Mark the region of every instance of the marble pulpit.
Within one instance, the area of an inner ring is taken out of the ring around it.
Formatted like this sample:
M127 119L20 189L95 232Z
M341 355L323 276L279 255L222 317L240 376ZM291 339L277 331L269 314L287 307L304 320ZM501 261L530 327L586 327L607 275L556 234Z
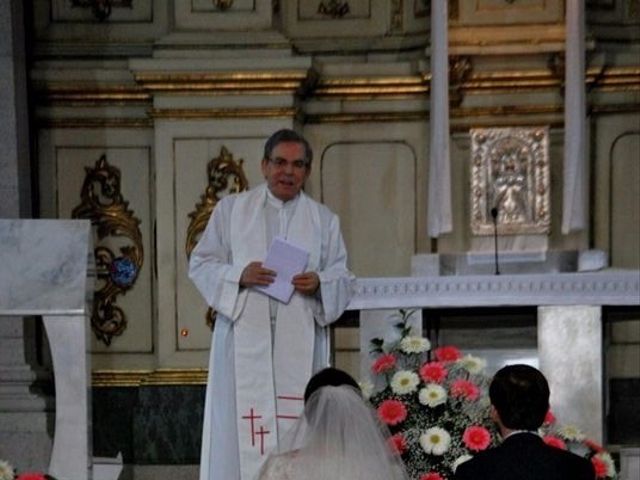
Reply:
M48 473L60 479L86 480L92 477L91 467L90 356L88 350L89 325L95 274L90 222L85 220L2 220L0 223L0 316L5 321L33 315L42 315L50 346L55 378L55 431Z

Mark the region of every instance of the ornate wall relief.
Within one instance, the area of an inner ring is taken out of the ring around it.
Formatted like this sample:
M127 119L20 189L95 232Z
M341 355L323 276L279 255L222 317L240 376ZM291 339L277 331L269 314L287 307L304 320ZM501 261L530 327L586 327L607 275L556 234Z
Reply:
M492 209L497 209L497 226L499 234L531 234L550 233L550 191L549 134L547 127L533 128L501 128L471 129L471 227L474 235L488 235L493 233Z
M195 210L188 215L191 220L188 226L185 249L188 258L206 226L214 207L224 195L241 192L248 189L248 182L242 167L244 160L240 159L236 162L230 152L223 146L218 157L213 158L207 165L207 175L208 183L204 194L200 196L200 201L196 206ZM212 327L215 320L215 311L209 308L206 315L206 323Z
M92 328L98 339L107 345L111 344L113 336L121 335L128 325L125 311L116 304L117 297L124 294L133 287L143 263L144 255L142 243L142 235L139 227L140 221L128 207L128 202L123 199L121 192L121 171L107 162L106 156L102 155L93 168L88 167L81 191L81 203L72 210L72 218L90 219L97 232L97 240L95 249L98 289L95 293L92 316ZM121 244L119 256L100 242L108 237L115 238Z

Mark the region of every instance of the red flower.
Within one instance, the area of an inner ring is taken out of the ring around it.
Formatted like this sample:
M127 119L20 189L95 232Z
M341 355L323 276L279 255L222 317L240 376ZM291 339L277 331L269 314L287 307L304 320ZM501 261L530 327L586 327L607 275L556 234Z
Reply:
M479 388L472 382L467 380L462 379L458 379L452 383L451 390L452 396L457 397L461 397L466 399L472 401L476 400L479 396L480 392Z
M489 432L486 428L479 426L471 426L466 428L463 434L463 441L469 450L478 452L479 451L484 450L491 444L491 436Z
M389 437L388 440L389 445L393 453L397 455L402 455L406 451L407 447L407 443L405 437L400 432Z
M436 349L434 351L435 356L438 361L445 362L452 362L458 360L463 357L459 349L453 346L444 346Z
M385 424L393 426L403 422L407 416L407 410L405 406L401 401L395 400L384 400L377 409L378 416Z
M595 473L597 478L605 478L607 477L608 469L606 463L599 458L595 456L591 458L591 461L594 467Z
M426 474L425 474L420 477L420 480L446 480L446 478L441 476L439 473L435 472L430 472Z
M375 374L379 374L385 372L394 368L396 364L396 357L392 354L385 354L379 357L378 357L372 366L372 370Z
M554 423L555 423L556 419L554 415L550 409L549 409L546 414L543 423L545 425L550 425Z
M596 453L600 453L604 451L603 447L597 443L589 439L585 439L583 443L590 449L596 452Z
M46 480L45 474L38 472L26 472L19 474L16 478L16 480Z
M425 383L441 383L447 377L447 371L442 362L427 362L421 366L419 372L420 376Z
M567 448L566 444L561 438L551 435L547 435L543 437L544 442L548 445L561 449L566 450Z

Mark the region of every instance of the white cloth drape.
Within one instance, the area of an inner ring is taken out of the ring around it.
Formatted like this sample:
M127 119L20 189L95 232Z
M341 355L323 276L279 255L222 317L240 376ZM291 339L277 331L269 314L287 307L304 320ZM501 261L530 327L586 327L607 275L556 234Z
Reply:
M452 230L451 193L450 163L449 154L449 123L448 38L447 32L448 24L447 0L436 0L431 2L431 58L430 63L431 77L430 100L430 155L427 228L429 236L435 238Z
M566 0L566 57L564 118L565 122L564 156L562 233L567 234L573 231L585 229L586 225L587 172L586 137L586 106L585 83L585 33L584 0Z

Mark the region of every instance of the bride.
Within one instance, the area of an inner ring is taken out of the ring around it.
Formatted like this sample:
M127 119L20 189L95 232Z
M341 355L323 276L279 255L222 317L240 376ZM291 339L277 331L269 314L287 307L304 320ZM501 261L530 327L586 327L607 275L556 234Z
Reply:
M345 372L334 368L327 368L314 375L307 385L304 396L305 402L304 414L283 441L277 454L271 454L258 475L258 480L408 480L401 459L392 452L387 442L389 434L385 427L378 421L375 411L362 398L360 389L354 379Z

